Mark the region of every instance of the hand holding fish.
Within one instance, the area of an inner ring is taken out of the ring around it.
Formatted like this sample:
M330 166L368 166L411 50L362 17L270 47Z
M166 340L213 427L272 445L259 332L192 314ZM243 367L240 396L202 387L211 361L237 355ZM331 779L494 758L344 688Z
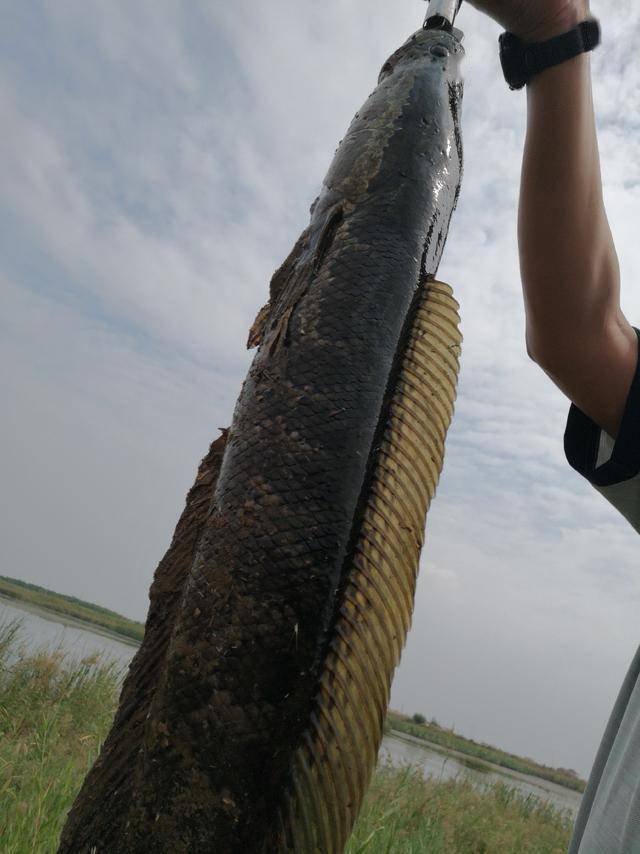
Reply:
M471 5L490 16L506 29L526 41L537 42L544 41L568 31L584 20L589 16L589 0L467 0Z

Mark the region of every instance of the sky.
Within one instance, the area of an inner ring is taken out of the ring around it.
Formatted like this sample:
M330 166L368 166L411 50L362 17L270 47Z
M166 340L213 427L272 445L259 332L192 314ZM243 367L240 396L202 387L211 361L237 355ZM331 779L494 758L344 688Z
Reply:
M303 229L338 141L374 85L382 62L423 22L424 2L272 0L266 4L155 0L25 0L4 4L0 43L0 326L0 532L1 572L144 618L153 570L167 547L199 460L230 417L251 357L244 348L248 328L267 296L269 279ZM392 706L408 713L420 712L473 738L587 775L620 683L639 642L638 537L605 501L567 465L562 446L568 403L526 355L516 239L516 212L526 101L507 89L497 59L498 26L467 6L457 21L465 32L464 185L438 276L451 284L461 305L464 346L457 408L438 496L430 510L413 626L393 688ZM640 324L638 215L640 211L640 64L634 58L640 30L640 6L594 0L591 10L602 17L604 44L592 57L606 204L622 267L623 309L633 324Z

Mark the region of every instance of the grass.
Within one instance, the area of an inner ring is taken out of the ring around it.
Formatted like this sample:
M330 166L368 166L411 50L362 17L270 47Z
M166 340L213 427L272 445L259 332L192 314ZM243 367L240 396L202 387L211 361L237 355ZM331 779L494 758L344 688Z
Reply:
M564 854L568 848L572 824L570 816L531 796L525 797L503 784L497 784L482 792L463 779L445 781L424 781L416 770L385 767L378 769L345 854Z
M508 753L490 745L478 743L439 725L435 722L416 723L412 718L395 712L389 712L386 723L387 728L412 735L449 750L456 750L473 759L484 760L514 771L535 776L580 792L584 791L586 784L576 773L569 770L549 767L528 759ZM80 600L74 597L56 593L27 582L0 576L0 594L59 614L75 618L104 629L129 641L141 642L144 632L144 625L100 606Z
M112 721L121 674L115 665L95 657L78 661L68 658L59 650L28 651L21 643L18 623L0 625L0 842L1 854L53 854L67 813ZM572 823L567 815L531 797L523 797L503 784L481 791L462 779L450 781L423 781L416 770L384 767L377 771L346 854L500 854L549 854L566 851Z
M422 724L416 724L408 717L395 712L389 712L387 718L387 728L406 733L450 750L456 750L468 756L487 761L517 772L535 776L580 792L584 791L586 784L576 773L569 770L552 768L538 763L531 759L521 757L508 753L490 745L482 744L466 738L433 722Z
M11 578L0 576L0 595L91 624L106 630L128 641L141 642L144 632L144 624L130 619L101 606L81 600L71 596L51 591L34 584Z
M48 854L55 851L66 813L74 799L84 776L94 759L114 715L119 673L115 666L96 657L73 661L66 658L60 650L27 652L21 647L18 622L0 625L0 841L0 850L5 854Z

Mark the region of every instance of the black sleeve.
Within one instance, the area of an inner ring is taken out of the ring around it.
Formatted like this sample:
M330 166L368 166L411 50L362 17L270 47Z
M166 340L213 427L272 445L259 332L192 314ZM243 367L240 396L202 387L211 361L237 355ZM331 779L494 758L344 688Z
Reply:
M565 454L570 465L597 487L608 487L636 477L640 472L640 360L639 360L626 405L619 433L609 460L597 467L598 454L602 430L576 406L572 404L569 413L564 440ZM636 329L636 333L640 340L640 331Z

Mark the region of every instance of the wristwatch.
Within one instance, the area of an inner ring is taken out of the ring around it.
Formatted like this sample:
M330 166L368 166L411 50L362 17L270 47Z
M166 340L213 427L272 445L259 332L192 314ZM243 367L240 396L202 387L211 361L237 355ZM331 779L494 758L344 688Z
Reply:
M590 18L568 32L543 42L529 43L523 41L511 32L505 32L500 37L500 56L505 79L512 90L520 90L537 74L546 69L564 62L584 52L591 51L601 43L601 29L597 19Z

